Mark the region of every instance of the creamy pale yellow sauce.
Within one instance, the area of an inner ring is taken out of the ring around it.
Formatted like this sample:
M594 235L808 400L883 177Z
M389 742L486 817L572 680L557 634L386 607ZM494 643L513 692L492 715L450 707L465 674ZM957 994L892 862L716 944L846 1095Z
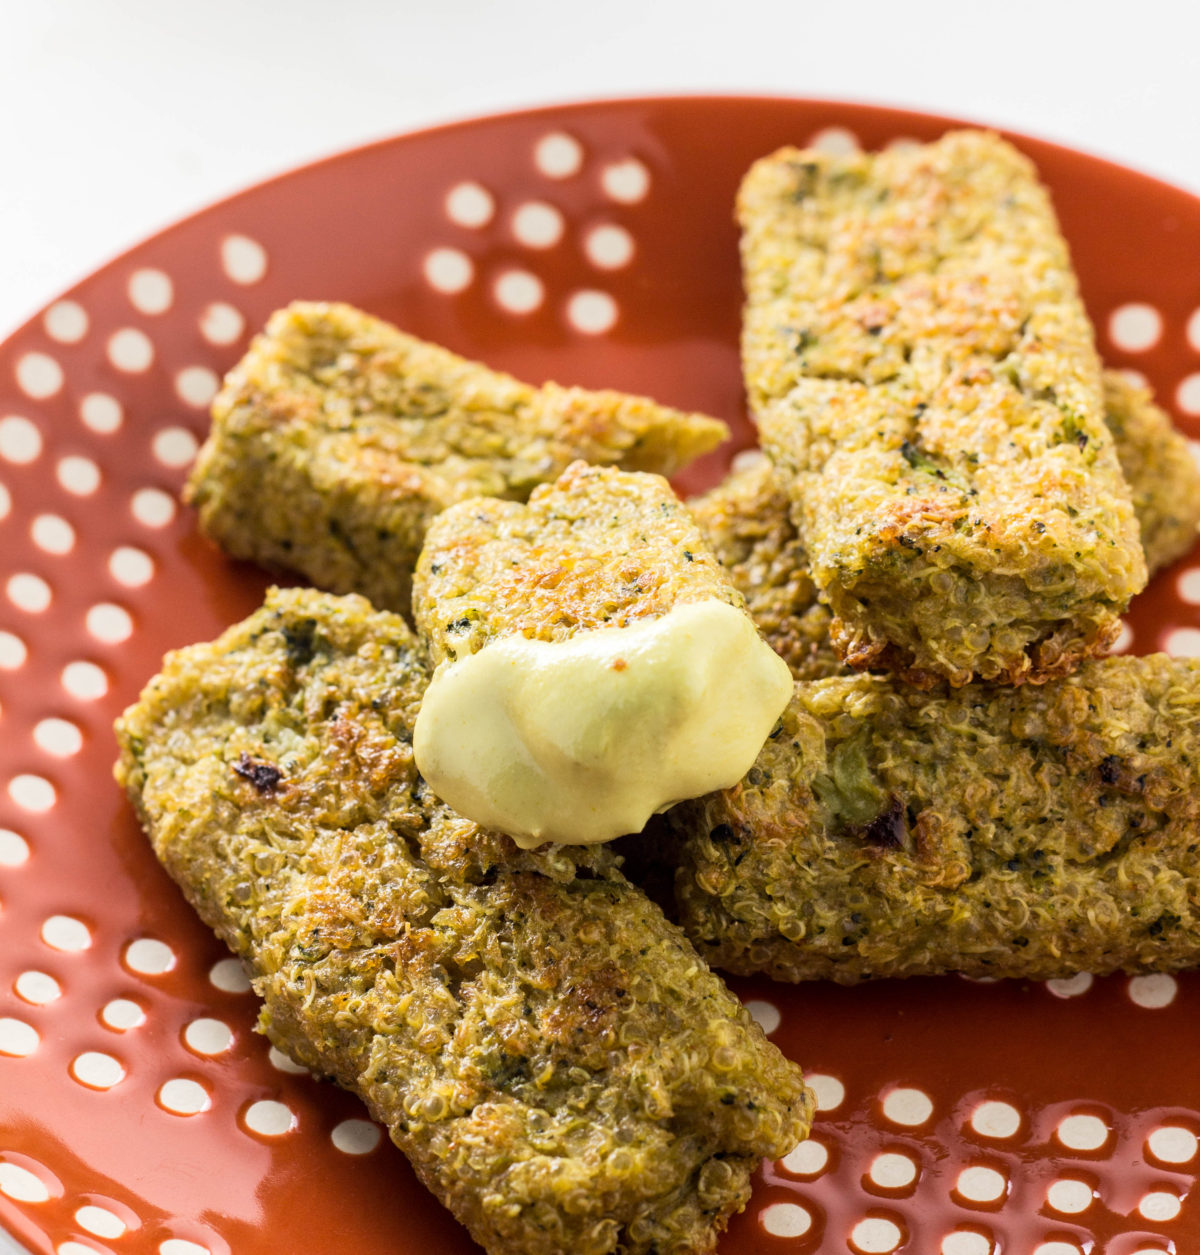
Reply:
M525 849L550 841L578 844L604 841L641 830L651 815L676 802L736 783L747 772L793 692L788 666L762 641L748 615L723 602L708 600L678 606L664 616L624 627L581 632L560 643L505 637L464 658L437 667L415 726L414 751L418 768L440 798L469 819L510 834Z

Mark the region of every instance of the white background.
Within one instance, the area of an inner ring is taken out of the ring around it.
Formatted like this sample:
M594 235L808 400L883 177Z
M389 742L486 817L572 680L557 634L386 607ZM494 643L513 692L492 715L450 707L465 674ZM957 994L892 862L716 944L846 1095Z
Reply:
M600 96L705 90L794 94L918 108L1023 131L1109 157L1200 192L1200 22L1191 3L1165 1L1007 0L1004 4L941 0L822 0L611 0L583 5L567 0L201 0L0 0L0 338L100 263L171 221L255 180L343 147L432 123L500 109Z
M498 109L598 96L706 90L796 94L919 108L1024 131L1110 157L1200 192L1200 21L1190 0L1006 0L1005 4L942 0L730 0L422 0L0 0L0 337L70 284L155 229L239 187L336 149L423 125Z

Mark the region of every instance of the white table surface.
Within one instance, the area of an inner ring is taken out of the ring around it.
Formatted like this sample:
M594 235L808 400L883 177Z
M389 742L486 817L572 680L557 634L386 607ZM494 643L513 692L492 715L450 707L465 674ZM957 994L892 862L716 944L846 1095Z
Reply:
M527 105L609 96L696 91L780 93L917 108L1022 131L1114 159L1200 193L1200 20L1183 0L1009 0L1003 5L934 0L813 4L807 0L617 0L585 5L560 0L215 0L186 4L163 0L0 0L4 71L0 80L0 338L79 278L156 229L255 180L344 147L445 120ZM20 1250L0 1233L0 1253Z

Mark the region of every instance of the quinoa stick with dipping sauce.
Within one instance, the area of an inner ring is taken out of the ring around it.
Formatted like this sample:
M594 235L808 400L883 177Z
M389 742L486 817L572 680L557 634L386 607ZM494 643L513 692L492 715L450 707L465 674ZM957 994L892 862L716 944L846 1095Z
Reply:
M1158 655L1091 660L1070 677L1038 686L973 685L922 693L882 676L852 675L799 685L778 730L739 785L675 808L669 816L682 841L677 895L684 928L710 963L737 973L764 972L780 980L830 979L841 982L953 972L984 976L1044 979L1084 972L1175 970L1200 963L1200 662Z
M791 694L789 670L763 640L687 509L662 477L575 464L554 484L536 489L527 505L486 498L462 503L439 515L429 530L414 582L414 618L438 666L417 723L415 749L419 769L440 797L477 821L510 833L519 843L604 841L641 830L655 810L736 781L752 762Z
M762 454L733 471L715 488L688 503L690 510L765 639L787 663L796 680L812 680L846 672L830 641L830 610L819 602L792 514L791 499L769 461ZM1200 518L1200 471L1185 439L1145 388L1132 383L1118 371L1104 371L1105 418L1132 496L1150 574L1173 562L1194 548Z
M117 769L157 854L199 914L246 964L263 1005L259 1025L274 1044L300 1063L357 1093L411 1161L420 1179L492 1255L709 1252L730 1215L746 1205L750 1174L763 1156L780 1157L806 1135L812 1103L799 1075L658 908L624 878L609 847L523 853L501 835L479 829L434 799L412 763L412 728L428 676L417 643L398 616L374 611L364 599L293 590L270 593L265 606L215 642L177 651L116 726L122 754Z
M833 644L852 666L887 666L917 685L982 679L1018 683L1069 673L1083 658L1105 652L1119 632L1118 617L1147 578L1132 503L1104 420L1099 361L1051 203L1028 160L995 135L964 130L912 149L839 157L787 148L754 164L738 194L747 300L742 349L747 383L764 446L785 477L814 581L833 612Z
M722 441L728 429L714 418L674 410L641 397L548 384L537 388L403 333L392 326L344 304L296 303L276 313L229 376L213 405L213 426L186 487L187 498L198 508L201 529L236 557L298 571L320 586L338 592L360 591L381 607L409 613L411 573L430 519L452 502L483 494L523 500L537 484L553 480L575 459L670 474Z

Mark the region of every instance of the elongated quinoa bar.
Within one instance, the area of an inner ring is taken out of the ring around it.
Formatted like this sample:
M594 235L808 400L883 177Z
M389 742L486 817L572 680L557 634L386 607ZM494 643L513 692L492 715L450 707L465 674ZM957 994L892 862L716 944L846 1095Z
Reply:
M275 314L214 400L212 431L191 474L186 496L198 508L201 529L235 556L299 571L327 590L365 593L377 606L408 614L412 571L430 519L453 502L479 495L524 499L537 484L553 480L575 459L669 474L719 443L728 433L718 420L674 410L640 397L547 384L538 389L403 333L388 324L344 305L297 303Z
M797 685L794 700L753 768L737 786L670 812L683 846L676 891L685 928L709 962L737 973L764 972L783 980L826 978L841 982L955 971L977 976L1048 978L1072 973L1179 969L1200 963L1200 661L1155 656L1091 660L1070 677L1041 686L971 686L922 694L882 676L850 676Z
M833 640L841 655L855 666L888 665L913 683L1045 680L1108 648L1118 631L1117 617L1147 578L1131 502L1103 416L1099 365L1091 332L1049 200L1028 161L996 135L955 131L933 145L846 158L787 148L755 164L741 187L738 204L748 300L743 339L747 382L765 448L786 477L813 579L834 613Z
M698 525L738 591L765 639L787 663L797 681L819 679L846 671L830 640L830 609L819 602L792 514L791 499L767 458L733 472L713 490L687 503ZM1130 488L1150 574L1182 557L1195 546L1200 518L1200 471L1183 435L1173 428L1167 414L1153 402L1149 392L1115 371L1104 371L1105 421L1111 432L1122 471Z
M247 965L264 1004L260 1026L281 1050L360 1095L432 1191L491 1253L706 1252L749 1194L749 1175L762 1156L782 1156L806 1133L811 1109L798 1069L783 1058L681 934L621 873L609 848L522 853L500 836L480 830L435 801L412 765L411 732L427 677L415 643L399 616L373 612L365 599L296 590L270 593L266 605L217 641L176 652L116 726L122 754L117 770L159 856L202 917Z

